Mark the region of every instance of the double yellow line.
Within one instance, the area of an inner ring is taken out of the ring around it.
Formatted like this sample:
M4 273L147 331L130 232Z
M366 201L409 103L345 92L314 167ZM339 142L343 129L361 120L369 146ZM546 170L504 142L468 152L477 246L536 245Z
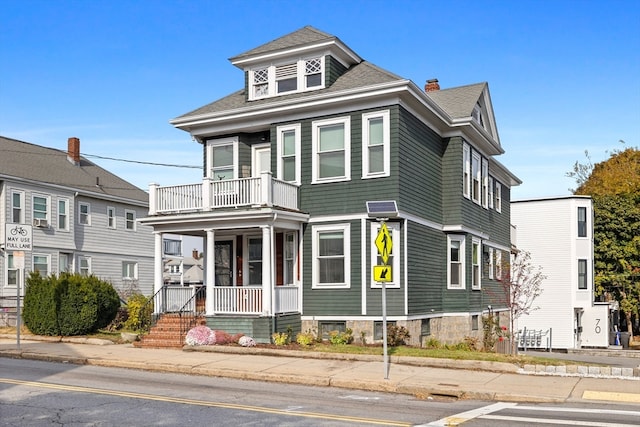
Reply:
M59 390L82 393L88 393L121 397L149 400L173 403L249 411L281 415L285 415L327 420L351 422L379 425L405 427L411 426L414 424L394 421L375 419L306 412L298 412L254 406L190 399L162 396L149 394L101 389L89 387L85 387L39 382L0 378L0 383L45 389Z

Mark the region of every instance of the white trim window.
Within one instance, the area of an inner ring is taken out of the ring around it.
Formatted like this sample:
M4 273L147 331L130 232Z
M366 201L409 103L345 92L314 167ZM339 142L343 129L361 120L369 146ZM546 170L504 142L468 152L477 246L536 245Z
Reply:
M372 178L384 176L389 176L390 172L390 113L388 109L384 111L366 113L362 114L362 156L363 178Z
M324 56L309 58L301 58L296 61L278 64L272 64L268 66L262 66L249 70L249 99L254 100L286 94L319 89L324 87Z
M587 259L578 259L578 274L577 281L579 290L588 290L588 263Z
M50 273L50 255L44 254L38 254L34 253L32 256L32 270L35 272L39 272L41 277L47 277Z
M343 117L334 119L320 120L312 123L312 144L313 148L312 171L312 183L334 182L339 181L350 181L350 117Z
M283 285L293 285L295 282L295 276L296 254L297 254L296 247L296 233L292 232L286 232L283 237L284 241L283 256Z
M277 134L277 175L278 179L296 184L300 184L301 180L300 154L301 144L301 124L292 124L294 125L278 126L276 130Z
M58 199L58 209L57 216L58 220L57 227L59 230L68 231L69 229L69 199Z
M136 229L136 212L133 210L125 210L125 229L131 231L135 231Z
M495 257L495 279L497 280L502 280L503 270L502 251L500 250L496 250Z
M82 256L78 256L78 273L82 275L87 276L91 274L91 257Z
M58 273L69 272L73 271L72 259L73 261L73 255L70 253L59 252L58 257Z
M391 237L392 244L387 263L391 268L392 281L384 283L386 288L400 288L400 257L401 245L400 223L394 222L386 222L386 225ZM370 279L372 288L381 288L382 284L378 282L374 281L373 270L373 266L384 264L375 244L372 244L370 257L372 269L370 269L371 273ZM372 240L376 238L381 228L381 224L377 222L372 222L370 228Z
M495 208L497 212L501 213L502 209L502 186L500 182L496 181L495 192Z
M238 162L238 149L237 138L226 138L224 139L207 141L207 177L216 181L220 181L236 179L238 176L237 166Z
M122 276L123 280L137 280L138 276L138 263L131 261L122 261Z
M312 230L313 240L312 256L313 266L312 273L313 279L312 288L348 288L350 279L350 224L336 224L334 225L324 225L314 226Z
M246 238L247 268L248 274L245 275L247 280L246 285L253 286L260 286L263 282L263 241L261 236L250 236Z
M107 206L107 227L111 229L116 229L117 224L116 219L116 209L115 207Z
M481 290L481 264L482 256L481 251L482 245L480 240L476 238L472 238L472 290Z
M471 173L471 154L470 147L467 143L463 143L463 196L466 198L470 198Z
M588 236L587 219L587 207L579 206L577 209L577 233L579 238L585 238Z
M25 193L21 191L11 191L11 222L20 224L25 223L24 204L25 206Z
M32 195L32 217L34 221L37 220L48 221L50 216L49 209L50 205L49 196L37 195Z
M91 213L90 204L81 202L79 203L78 204L78 223L82 225L91 225Z
M459 235L447 235L447 263L448 267L447 272L447 285L448 289L465 289L465 236Z
M481 171L482 177L482 195L481 193L482 201L482 205L485 209L488 208L488 196L489 192L488 187L488 161L483 158L482 161L482 167Z
M472 182L471 191L471 196L473 201L478 204L481 204L481 155L473 150L471 160L471 178Z
M16 268L14 264L14 256L12 252L7 252L7 265L6 282L6 286L11 287L16 287L20 281L20 269Z
M495 259L494 248L490 247L488 249L488 278L490 279L494 279L495 263Z
M489 177L488 180L489 184L488 185L488 193L489 191L488 200L488 207L491 209L495 208L494 207L494 181L493 177Z

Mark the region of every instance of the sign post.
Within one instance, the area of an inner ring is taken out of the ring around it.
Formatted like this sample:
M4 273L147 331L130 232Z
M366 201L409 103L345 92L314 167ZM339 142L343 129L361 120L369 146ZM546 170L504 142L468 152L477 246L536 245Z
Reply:
M12 251L13 267L17 270L16 291L16 330L17 348L20 349L21 312L21 288L24 282L25 274L25 251L32 251L33 242L31 225L17 224L5 224L5 251Z

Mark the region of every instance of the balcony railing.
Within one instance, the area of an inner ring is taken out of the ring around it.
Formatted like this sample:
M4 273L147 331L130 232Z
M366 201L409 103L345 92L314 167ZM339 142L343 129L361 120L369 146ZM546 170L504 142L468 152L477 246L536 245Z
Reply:
M149 215L174 213L211 211L218 208L252 206L275 206L290 209L298 209L298 185L276 179L268 172L263 172L260 177L217 181L206 177L202 183L161 187L156 184L151 184L149 191Z

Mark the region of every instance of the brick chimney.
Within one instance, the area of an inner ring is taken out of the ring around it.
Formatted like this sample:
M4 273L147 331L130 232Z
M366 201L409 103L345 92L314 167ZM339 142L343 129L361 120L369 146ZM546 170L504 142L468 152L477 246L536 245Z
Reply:
M75 137L69 137L68 140L68 155L67 157L69 161L76 165L80 165L80 142L79 138Z
M436 91L440 90L440 86L438 82L438 79L431 79L427 80L424 88L425 92L429 92Z
M197 260L198 258L199 260L199 253L197 249L193 249L192 252L192 257Z

